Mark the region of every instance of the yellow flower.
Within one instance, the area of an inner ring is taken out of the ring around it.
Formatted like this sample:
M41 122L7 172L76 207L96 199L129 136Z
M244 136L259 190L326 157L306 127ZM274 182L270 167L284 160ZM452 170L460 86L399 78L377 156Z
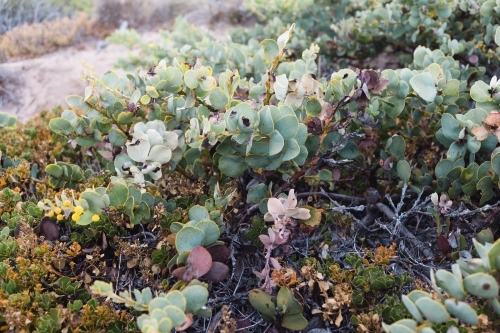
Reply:
M61 208L57 207L54 209L54 213L57 214L61 214L62 210Z
M64 207L69 207L71 204L72 203L68 200L64 200L62 203Z
M62 214L58 214L57 216L57 220L59 221L63 220L64 216Z
M48 211L46 214L47 218L48 216L49 218L54 216L54 211Z
M84 210L83 207L79 206L76 206L74 210L75 213L79 215L81 215L82 214Z
M80 214L74 213L72 216L72 220L76 222L80 220L81 216Z
M95 214L92 216L92 221L94 222L98 222L100 219L99 215Z

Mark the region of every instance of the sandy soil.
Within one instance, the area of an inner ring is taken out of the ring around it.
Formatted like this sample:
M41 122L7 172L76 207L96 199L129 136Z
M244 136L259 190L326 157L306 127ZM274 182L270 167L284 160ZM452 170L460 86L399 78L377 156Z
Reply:
M74 94L83 95L86 84L81 78L83 74L90 71L97 75L101 75L108 70L114 70L120 74L124 74L123 70L115 69L113 65L119 57L125 56L129 51L125 46L110 44L103 48L96 48L96 42L84 45L78 45L62 49L35 59L31 59L12 61L0 64L0 70L6 70L16 78L6 88L14 94L17 104L12 102L9 98L4 98L3 103L0 107L0 111L16 114L20 121L25 121L45 109L51 109L60 105L65 106L65 97ZM241 0L231 0L227 2L216 0L203 1L197 6L184 13L187 20L199 26L206 26L210 28L215 38L222 39L232 25L224 20L215 19L222 17L221 11L233 10L241 5ZM150 31L142 34L144 40L152 42L161 38L158 32Z

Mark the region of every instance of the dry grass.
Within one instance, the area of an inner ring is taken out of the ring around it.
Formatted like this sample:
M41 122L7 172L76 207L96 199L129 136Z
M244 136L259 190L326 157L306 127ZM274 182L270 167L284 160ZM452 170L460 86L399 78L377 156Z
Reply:
M0 37L0 54L5 58L28 57L35 57L46 53L59 47L71 45L73 44L86 34L89 29L89 18L85 13L81 12L75 15L71 18L65 17L34 24L24 24L14 28Z

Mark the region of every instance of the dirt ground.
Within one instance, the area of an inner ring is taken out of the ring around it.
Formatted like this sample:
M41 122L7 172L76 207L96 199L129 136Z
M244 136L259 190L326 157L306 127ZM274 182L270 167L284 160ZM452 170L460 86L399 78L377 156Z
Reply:
M82 75L90 71L97 75L101 75L108 70L114 70L120 74L125 74L121 69L114 69L114 64L119 57L123 57L129 52L138 52L138 50L129 51L125 46L110 44L102 48L97 46L100 41L96 40L55 51L38 58L11 61L0 64L0 70L12 74L12 82L5 88L11 93L10 97L3 98L3 104L0 104L0 111L18 115L19 120L24 122L43 110L65 105L65 99L67 95L83 94L86 82L81 79ZM232 25L226 20L219 18L224 18L224 12L241 10L242 0L236 0L224 1L218 0L202 1L189 8L185 8L178 14L184 16L187 20L196 25L208 27L215 38L223 39ZM153 42L162 38L157 31L148 31L141 33L143 40Z

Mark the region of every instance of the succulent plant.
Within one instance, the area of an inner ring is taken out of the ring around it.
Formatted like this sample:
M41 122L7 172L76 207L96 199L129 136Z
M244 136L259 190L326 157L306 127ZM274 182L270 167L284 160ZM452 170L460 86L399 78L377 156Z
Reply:
M208 292L205 285L197 280L193 280L179 290L171 290L166 293L162 293L154 297L149 287L141 291L135 289L133 293L135 298L134 300L128 291L122 292L118 295L114 293L112 285L101 281L96 281L92 288L93 292L110 298L117 303L121 303L140 311L148 311L148 314L143 314L137 318L138 325L142 332L146 333L151 332L159 332L166 333L171 332L174 328L179 329L187 329L192 323L192 315L195 314L202 316L210 316L210 311L205 305L208 299Z
M14 126L17 120L17 117L13 115L4 112L0 112L0 129L4 127Z
M292 292L288 288L282 287L278 292L277 297L271 296L264 291L259 289L252 290L249 294L249 299L250 303L256 310L260 312L264 320L272 323L276 323L277 327L282 327L293 330L302 330L309 324L302 314L302 306L294 297Z
M431 270L431 276L432 287L440 299L433 298L430 293L419 290L414 290L407 295L402 295L402 301L414 319L403 319L391 325L383 324L384 330L388 332L405 332L402 326L406 327L409 332L435 332L430 326L436 324L443 324L448 322L452 316L469 325L478 326L478 310L466 301L470 295L487 300L491 309L500 315L500 305L498 298L500 288L495 276L500 264L499 258L500 240L492 244L488 243L482 244L473 239L476 250L480 257L466 261L461 258L451 267L451 272L442 269L435 272ZM429 326L422 329L417 329L417 322ZM450 297L444 298L444 292Z

